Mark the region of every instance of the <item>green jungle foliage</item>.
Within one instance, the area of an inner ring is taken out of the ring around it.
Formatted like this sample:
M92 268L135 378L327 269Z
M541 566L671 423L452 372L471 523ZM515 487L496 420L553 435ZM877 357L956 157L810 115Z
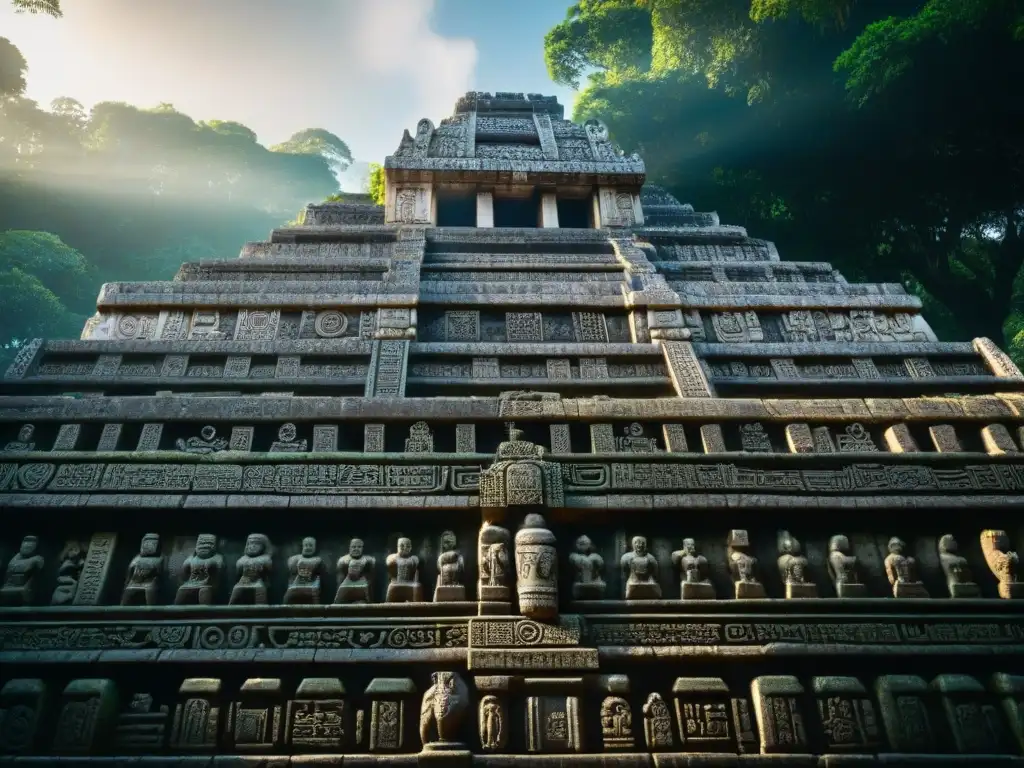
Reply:
M900 282L923 298L927 318L943 340L987 336L1024 358L1024 149L1020 83L1024 81L1024 2L1013 0L580 0L545 38L548 71L555 80L581 89L573 119L603 118L622 149L641 153L650 179L701 210L719 210L724 221L747 226L753 236L775 240L784 259L833 262L851 280Z
M220 120L196 121L165 103L149 109L113 102L96 104L89 113L74 98L57 98L47 109L24 97L27 64L17 47L0 37L0 296L0 372L24 341L38 336L78 337L85 319L94 312L96 295L103 282L171 279L183 261L236 257L244 241L263 239L296 209L338 190L337 174L353 161L345 141L323 129L302 130L281 144L267 148L259 144L253 131L240 123ZM59 5L53 0L16 0L19 10L59 15Z

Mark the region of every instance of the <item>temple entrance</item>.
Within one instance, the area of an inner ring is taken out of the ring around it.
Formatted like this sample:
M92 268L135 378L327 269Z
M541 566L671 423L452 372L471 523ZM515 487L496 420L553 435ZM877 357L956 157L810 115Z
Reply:
M566 198L558 195L557 200L557 208L559 228L593 228L591 212L592 197Z
M538 228L540 217L540 194L535 191L528 196L524 197L500 197L496 195L493 202L494 226L509 228Z
M439 188L436 193L436 227L477 227L476 216L476 194L474 189L464 190Z

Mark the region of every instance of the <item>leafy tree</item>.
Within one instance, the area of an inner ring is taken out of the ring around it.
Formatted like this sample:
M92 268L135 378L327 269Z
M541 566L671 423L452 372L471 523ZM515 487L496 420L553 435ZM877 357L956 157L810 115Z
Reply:
M0 234L0 293L4 298L0 305L0 358L6 361L25 340L41 336L78 336L88 305L85 297L92 278L91 270L82 254L62 242L60 238L47 232L29 231L8 231Z
M385 184L384 169L382 164L371 163L369 179L368 192L373 202L379 205L384 205L385 201Z
M352 163L353 159L347 144L334 134L323 129L307 129L292 135L286 142L270 147L271 151L291 154L316 155L324 157L329 163L333 172L337 174L342 172Z
M545 40L551 76L570 84L587 74L587 86L576 101L575 120L603 115L617 141L644 154L650 178L777 241L787 258L833 261L853 278L904 282L954 319L957 335L1003 337L1003 325L1018 303L1014 286L1020 282L1024 169L1019 108L1011 97L1024 75L1022 6L1013 0L893 0L885 4L832 0L585 0Z
M60 0L10 0L18 13L26 12L34 14L39 13L57 18L61 18L63 14L60 5Z
M25 73L27 69L27 63L19 49L11 43L8 39L0 37L0 98L15 96L19 96L24 93L26 86Z

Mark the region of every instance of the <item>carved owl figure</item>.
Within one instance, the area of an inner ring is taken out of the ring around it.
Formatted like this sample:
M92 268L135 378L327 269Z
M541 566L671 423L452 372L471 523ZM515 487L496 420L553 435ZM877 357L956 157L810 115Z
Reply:
M437 742L453 742L458 731L469 700L468 688L460 676L455 671L441 671L432 674L433 685L425 692L422 702L420 717L420 734L423 745L427 746L431 741L431 724L436 726Z

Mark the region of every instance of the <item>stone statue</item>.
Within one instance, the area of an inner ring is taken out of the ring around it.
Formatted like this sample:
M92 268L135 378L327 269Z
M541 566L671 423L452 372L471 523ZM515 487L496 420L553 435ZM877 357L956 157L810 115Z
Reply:
M423 696L420 715L420 735L424 750L443 750L466 749L463 745L456 740L469 700L468 688L458 673L453 671L441 671L432 674L433 683ZM436 740L430 737L436 734Z
M888 543L888 554L884 562L886 574L893 589L894 596L898 598L927 598L928 594L923 584L917 576L916 560L912 557L903 554L906 544L899 537L892 537Z
M659 570L657 560L648 551L646 538L642 536L634 536L631 541L631 550L623 555L620 561L625 588L625 600L647 600L660 599L662 594L660 585L657 580Z
M7 606L31 605L34 597L34 579L44 566L45 560L38 552L38 536L28 535L22 539L19 550L11 559L7 566L2 587L0 587L0 604Z
M748 532L742 529L735 529L730 532L727 542L730 571L734 582L736 599L758 599L766 597L764 587L757 577L757 559L750 552L751 547Z
M555 547L556 540L541 514L531 513L526 516L523 526L515 535L515 560L518 577L517 584L520 611L525 616L539 620L548 620L556 618L558 614L557 573L557 553Z
M183 583L178 587L175 598L175 605L212 605L216 596L216 591L223 566L223 556L217 552L217 537L212 534L198 534L193 554L186 558L181 567Z
M958 553L958 544L954 536L949 533L939 538L938 549L940 564L944 573L951 598L972 598L981 596L980 588L977 583L973 581L970 567L966 559Z
M786 599L817 597L817 588L815 584L808 580L808 559L801 554L800 542L787 531L783 531L779 536L778 547L779 555L777 563L782 580L785 587Z
M488 695L480 699L478 720L481 744L482 748L486 751L497 751L504 748L507 742L507 733L504 710L498 696Z
M272 570L272 557L270 553L270 542L267 536L257 533L252 533L247 538L243 554L237 561L238 580L232 590L228 604L243 604L264 605L268 604L268 593L267 582L270 578Z
M462 601L466 600L464 580L465 563L462 555L457 548L457 540L455 534L451 531L444 531L440 538L441 552L437 560L438 577L433 598L433 602L447 602Z
M682 549L673 552L671 556L672 562L679 573L681 599L687 600L694 599L715 599L716 595L714 588L709 578L708 565L706 558L698 553L694 538L685 538L682 543Z
M1019 558L1017 552L1011 550L1010 540L1005 530L984 530L980 537L982 551L989 569L998 580L998 594L1005 599L1017 599L1024 598L1024 582L1019 581Z
M674 741L670 711L662 696L656 692L650 694L642 708L644 719L644 728L647 747L649 751L661 751L669 749L673 746Z
M216 429L212 426L208 425L201 428L200 437L191 437L187 439L177 439L175 443L177 450L192 454L205 455L226 450L228 443L227 439L216 437Z
M321 601L321 582L326 570L322 558L317 554L318 548L317 540L311 536L303 539L300 553L291 556L288 561L289 581L283 600L283 604L296 604L319 605Z
M20 428L17 439L6 444L4 451L13 452L25 452L34 450L35 444L32 439L34 434L34 426L31 424L25 424Z
M122 594L121 605L146 605L151 606L159 604L159 585L164 566L164 558L161 554L161 543L159 534L149 533L142 537L138 554L130 562L127 573L125 586Z
M582 535L576 539L576 551L570 555L569 560L575 572L572 588L574 600L590 600L601 599L605 597L607 585L603 578L602 573L604 566L604 560L595 550L591 540L587 535Z
M507 529L485 522L481 528L478 541L479 553L479 569L478 596L481 601L492 601L505 602L511 600L511 590L508 583L509 571L509 544L511 537Z
M605 749L628 749L634 747L634 741L632 731L632 716L629 703L626 699L615 696L609 696L602 701L600 712L600 720L602 732L602 741Z
M364 554L364 543L362 539L354 538L350 541L348 554L341 557L337 563L337 571L339 583L335 598L335 604L354 603L367 603L372 602L371 586L373 573L376 564L375 558Z
M836 590L837 597L844 598L859 598L868 596L866 586L860 582L857 567L857 557L851 553L852 549L849 539L846 535L839 534L831 537L829 544L828 569Z
M278 429L278 439L272 443L269 453L282 452L280 453L301 452L306 452L307 448L307 442L305 439L301 440L296 440L297 430L294 423L286 423Z
M66 543L59 557L60 563L58 570L57 583L51 598L51 606L68 605L72 603L76 595L82 570L83 570L87 547L77 540L71 540Z
M412 541L408 538L402 537L397 540L397 552L387 556L386 565L390 580L386 595L386 602L423 602L423 590L419 574L419 557L413 554L413 548Z

